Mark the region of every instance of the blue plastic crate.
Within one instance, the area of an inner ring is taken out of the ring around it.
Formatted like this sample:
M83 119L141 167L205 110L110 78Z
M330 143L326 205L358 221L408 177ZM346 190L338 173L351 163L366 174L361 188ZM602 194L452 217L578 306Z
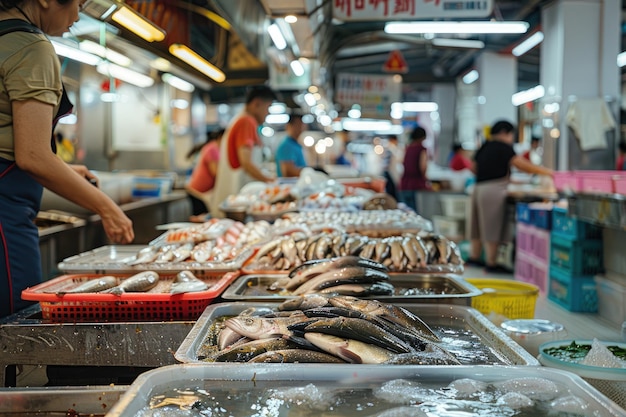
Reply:
M591 276L604 271L603 256L603 242L599 240L579 240L568 238L553 232L550 241L550 264L562 269L566 272L573 276Z
M575 277L570 275L565 271L551 266L548 287L548 299L549 299L570 311L575 312L597 312L598 306L598 299L594 277Z
M529 206L529 204L525 203L517 203L516 206L516 218L518 222L526 223L527 224L531 224L531 212Z
M602 239L602 228L587 222L568 216L566 209L559 207L554 207L552 211L552 232L557 233L565 237L568 237L576 239Z
M531 224L541 229L550 230L552 226L552 210L543 208L534 208L532 204L528 206L530 207L530 212Z

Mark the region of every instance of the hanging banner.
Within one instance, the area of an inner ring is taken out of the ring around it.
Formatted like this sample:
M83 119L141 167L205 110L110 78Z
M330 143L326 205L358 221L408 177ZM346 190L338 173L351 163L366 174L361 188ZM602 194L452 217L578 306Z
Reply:
M493 7L493 0L366 0L333 0L333 17L342 21L402 20L407 20L441 18L467 18L486 17L491 15Z
M388 118L391 110L391 103L401 101L401 82L394 80L394 76L378 75L370 75L341 73L337 75L335 90L335 101L344 107L348 108L357 103L361 108L362 117L374 117L376 116Z

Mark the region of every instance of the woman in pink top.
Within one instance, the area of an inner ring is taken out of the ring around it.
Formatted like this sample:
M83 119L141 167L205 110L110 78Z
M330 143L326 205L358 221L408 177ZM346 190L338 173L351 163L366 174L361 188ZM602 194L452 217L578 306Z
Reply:
M186 186L186 190L189 198L192 204L192 214L191 221L204 221L209 211L206 202L208 199L207 193L213 189L215 182L217 167L220 156L220 142L224 132L224 129L209 133L207 142L201 148L199 157L194 168L189 181Z

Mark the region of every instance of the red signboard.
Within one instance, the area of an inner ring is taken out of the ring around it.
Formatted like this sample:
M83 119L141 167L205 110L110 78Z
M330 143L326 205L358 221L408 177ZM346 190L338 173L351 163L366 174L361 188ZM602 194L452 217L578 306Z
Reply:
M387 61L383 64L383 71L387 72L396 73L404 73L408 72L408 66L403 56L399 50L392 50L389 54Z

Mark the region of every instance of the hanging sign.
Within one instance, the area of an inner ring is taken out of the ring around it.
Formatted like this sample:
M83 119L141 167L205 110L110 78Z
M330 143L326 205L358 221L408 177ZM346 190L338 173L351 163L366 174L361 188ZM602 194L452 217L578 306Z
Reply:
M342 21L407 20L441 18L455 18L486 17L491 15L493 7L493 0L455 0L451 1L443 0L333 0L333 17Z
M402 54L399 50L392 50L389 54L387 61L383 64L383 71L393 73L408 73L408 66Z
M359 104L361 108L362 117L389 117L392 102L401 101L401 83L394 79L393 75L372 75L341 73L337 75L335 87L336 88L335 99L336 102L348 108L355 104Z

